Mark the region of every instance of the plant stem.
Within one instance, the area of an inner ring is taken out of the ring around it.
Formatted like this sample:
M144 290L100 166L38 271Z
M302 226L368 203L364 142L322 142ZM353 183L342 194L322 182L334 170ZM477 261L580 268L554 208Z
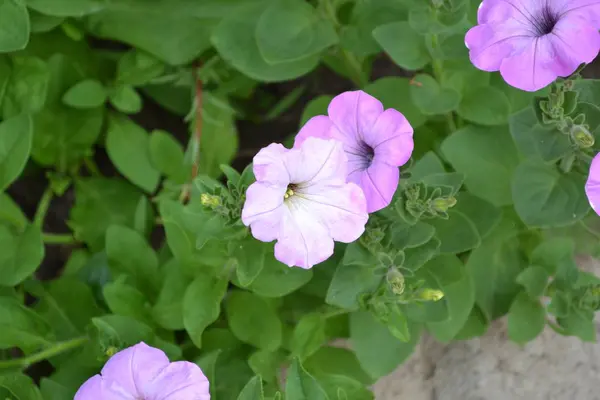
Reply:
M70 234L63 234L43 233L43 242L49 245L70 244L75 244L79 242Z
M40 227L42 227L45 218L53 196L53 192L50 184L45 190L41 198L36 211L34 218L34 224Z
M0 361L0 369L14 368L17 367L23 369L28 367L33 364L44 360L81 346L88 341L88 337L81 337L70 340L56 343L52 346L35 354L20 358Z
M99 169L93 160L89 157L85 157L83 160L84 164L86 168L90 173L93 177L98 177L102 176L102 175Z
M185 202L189 197L191 190L191 185L197 176L199 171L201 139L202 135L203 117L202 109L203 107L203 84L198 71L201 66L197 63L193 69L195 84L195 93L194 97L195 113L195 117L193 134L191 139L192 149L192 167L190 179L190 184L184 184L180 196L180 201Z
M443 65L440 59L434 58L432 62L433 73L435 78L437 82L441 85L441 81L443 73ZM457 127L452 112L450 112L445 115L450 132L456 131ZM432 34L431 37L432 48L435 50L439 47L439 42L437 34Z

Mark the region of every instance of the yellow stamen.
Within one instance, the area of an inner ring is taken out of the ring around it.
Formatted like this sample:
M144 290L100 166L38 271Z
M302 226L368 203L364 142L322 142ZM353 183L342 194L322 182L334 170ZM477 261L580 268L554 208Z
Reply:
M285 193L284 195L284 199L288 199L290 197L294 195L294 191L290 188L288 188Z

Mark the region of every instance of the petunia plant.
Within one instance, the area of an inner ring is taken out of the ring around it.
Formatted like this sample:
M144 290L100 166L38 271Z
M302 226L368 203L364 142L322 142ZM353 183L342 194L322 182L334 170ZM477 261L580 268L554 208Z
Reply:
M507 338L522 345L546 330L595 342L594 313L600 309L600 279L579 260L600 255L600 81L596 59L600 50L600 0L0 0L0 400L373 400L372 385L407 361L424 336L446 343L483 336L494 320L507 319Z

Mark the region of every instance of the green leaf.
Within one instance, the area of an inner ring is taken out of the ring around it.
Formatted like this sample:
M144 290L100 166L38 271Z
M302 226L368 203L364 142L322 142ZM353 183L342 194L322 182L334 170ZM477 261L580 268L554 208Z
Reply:
M70 0L27 0L27 5L31 8L41 13L49 15L66 17L71 16L81 16L99 11L104 7L101 1L97 0L80 0L76 1Z
M530 297L525 291L519 293L511 305L508 316L508 332L510 339L518 343L525 343L532 340L542 332L546 323L545 312L538 300Z
M32 124L31 118L25 115L15 117L6 119L0 123L0 192L5 190L22 172L29 158L31 150L33 137Z
M569 154L573 151L573 148L569 136L562 133L554 128L549 128L538 125L536 125L526 134L530 135L539 156L546 162L555 162Z
M65 104L72 107L85 109L90 108L94 108L102 106L106 100L107 96L105 88L99 81L92 79L87 79L77 83L77 84L71 87L64 95L62 99Z
M28 219L16 203L12 199L8 194L0 192L0 221L5 221L11 223L15 227L21 229L25 227L28 223Z
M198 16L193 13L188 12L188 7L193 3L188 3L184 6L180 6L164 1L154 2L150 8L145 2L129 2L121 6L99 11L107 3L94 1L99 12L95 12L86 19L86 26L90 33L101 38L115 40L126 43L134 47L148 52L165 62L172 65L184 65L190 63L210 47L209 36L215 25L215 19L201 18L202 12ZM61 0L61 2L73 3L73 0ZM37 2L50 0L34 0ZM93 0L83 0L89 3ZM80 0L75 3L83 3Z
M212 43L223 59L244 74L259 81L270 82L289 80L308 73L318 65L319 55L309 56L296 61L282 62L271 66L262 56L255 37L255 33L264 9L264 4L258 3L240 9L232 13L222 20L213 31L211 39Z
M107 229L106 236L106 249L109 265L114 276L124 275L133 282L138 289L144 292L146 296L153 298L158 290L158 259L156 254L144 237L134 230L125 226L113 225Z
M74 396L74 391L67 387L48 378L42 378L40 382L40 391L44 400L60 400Z
M67 340L84 334L86 327L89 323L91 318L101 315L102 311L97 305L92 292L89 286L73 278L65 278L67 277L51 281L46 287L39 287L31 290L32 294L41 299L35 307L36 311L47 320L52 327L58 340Z
M585 311L572 308L567 317L557 318L558 323L566 330L565 334L576 336L586 342L596 342L596 338L597 334L596 330L596 326L594 322L594 314L591 312L585 312Z
M574 223L583 218L589 211L589 205L584 190L585 180L583 176L575 173L562 174L553 166L530 160L524 160L516 170L512 184L512 193L516 211L525 224L531 227L553 227L569 225Z
M299 268L291 268L280 262L275 259L272 253L265 255L265 263L263 268L252 282L247 288L258 295L265 297L282 297L291 293L303 286L314 276L312 271ZM234 278L234 283L239 284Z
M397 65L407 70L419 70L426 66L430 61L430 56L425 43L425 37L414 31L407 22L395 22L390 24L382 25L373 30L373 36L378 43ZM399 38L402 38L400 42Z
M164 72L165 66L162 62L146 52L135 49L132 49L123 55L119 60L117 66L117 71L116 82L120 85L129 85L136 86L145 84L158 77Z
M156 188L159 182L160 174L155 168L151 161L150 154L150 138L146 131L128 118L114 116L109 119L109 125L106 142L106 149L111 160L120 172L124 175L132 182L147 192L152 193Z
M242 341L260 349L274 351L278 349L282 342L282 323L270 304L264 299L258 296L248 292L238 291L234 291L229 293L225 308L230 328L236 337Z
M260 53L266 62L272 65L300 60L314 55L337 43L338 39L334 27L330 21L321 17L310 4L303 1L293 0L282 0L271 3L261 15L256 26L256 40Z
M453 208L453 210L461 213L469 219L475 226L481 238L485 238L489 232L493 230L501 220L502 216L502 210L486 201L468 192L460 192L456 197L457 203Z
M188 177L187 169L184 165L184 152L180 143L169 133L161 130L155 130L150 133L149 148L149 157L155 169L177 183L183 184Z
M434 115L447 113L457 109L459 105L461 98L460 94L453 89L449 88L442 88L434 78L428 75L423 74L419 74L413 78L413 82L410 88L410 95L414 103L421 111L424 115Z
M68 168L79 162L81 158L90 154L92 146L100 135L103 121L103 110L99 108L87 110L79 110L60 105L55 105L45 108L34 115L34 132L32 152L32 156L35 161L44 166L50 166L54 165L62 172L66 172Z
M30 28L29 15L23 0L3 0L0 3L0 53L11 52L23 49L27 46L29 40Z
M144 294L136 288L125 283L122 278L116 281L107 283L103 288L103 292L104 298L110 310L115 314L132 317L147 323L150 321L149 310L149 305Z
M369 84L363 89L368 93L380 100L386 108L393 108L401 112L408 120L414 129L424 124L427 118L423 114L415 105L411 100L410 96L398 96L398 93L407 93L411 88L410 80L406 78L392 77L383 77Z
M476 304L472 309L467 320L464 325L454 338L454 340L466 340L481 336L485 334L489 325L488 319L486 316Z
M457 111L459 115L465 119L478 124L485 125L503 125L507 123L510 113L510 104L506 96L501 90L489 86L487 87L481 87L468 92L463 97Z
M248 364L254 372L267 382L271 383L278 381L282 363L286 360L286 354L280 350L274 352L265 350L258 350L251 354L248 360Z
M372 314L367 312L355 312L350 315L350 341L358 359L363 369L374 379L387 375L395 369L411 355L420 338L421 329L421 325L416 323L411 323L409 326L411 338L409 342L403 342L393 336L387 327L376 320Z
M6 74L7 80L3 95L0 98L2 98L2 114L4 118L12 117L24 113L33 113L42 110L46 102L50 82L50 71L47 63L40 58L28 56L17 56L10 59L12 66L0 59L2 74Z
M286 400L328 400L328 397L322 388L314 377L307 373L300 363L298 359L294 359L288 372L286 378L285 394Z
M545 268L538 266L534 265L530 266L524 270L517 276L516 281L523 286L529 295L533 298L537 298L543 294L548 284L549 275Z
M234 115L230 107L224 98L216 97L211 97L203 103L203 109L202 113L203 121L202 139L200 145L200 152L202 156L200 157L199 172L212 177L217 177L221 175L220 165L229 165L234 158L238 149L238 137L235 122Z
M8 297L0 296L0 329L2 333L0 335L0 349L10 349L16 347L20 348L27 353L50 343L51 335L50 327L39 314L19 303L16 299Z
M527 157L534 157L538 155L537 146L533 136L530 132L536 126L538 122L533 108L529 107L519 112L512 115L509 120L509 129L514 142L519 152Z
M13 400L13 398L17 400L43 400L40 391L31 378L21 373L13 373L15 374L0 375L0 389L4 389L8 391L8 395L7 400ZM2 8L0 6L0 12L2 12Z
M320 115L327 115L328 111L328 107L330 103L334 96L328 95L322 95L314 98L309 101L306 105L303 111L302 115L300 119L300 128L304 125L313 117ZM291 143L293 146L293 139Z
M135 114L141 111L142 107L142 98L132 86L126 85L116 87L111 93L110 92L108 97L111 104L118 110L126 114Z
M518 156L513 143L505 128L488 128L469 126L453 133L442 143L441 148L444 155L456 171L465 173L465 184L471 193L478 196L496 206L512 204L512 197L510 191L511 178L518 163Z
M290 349L293 356L297 357L301 360L303 360L317 351L327 340L325 329L325 320L321 314L315 313L304 315L297 323L293 332L290 344Z
M0 247L4 249L0 254L0 286L16 286L33 274L43 260L45 251L40 228L35 225L30 225L21 232L17 232L9 226L0 224Z
M451 254L464 252L479 246L481 239L474 223L466 216L460 212L452 209L447 211L449 218L447 219L437 218L428 222L435 228L437 238L441 241L441 245L439 249L442 254L447 253Z
M236 400L264 400L264 396L261 377L255 376L249 381L240 393Z
M246 287L250 285L253 282L263 269L265 265L265 257L269 257L272 250L272 245L269 243L264 243L259 241L248 235L239 245L234 252L237 262L236 274L241 286Z
M530 258L533 264L543 267L549 275L555 275L561 263L565 260L573 260L575 252L575 243L572 238L564 237L557 237L553 238L550 238L540 243L533 251Z
M155 339L154 333L150 327L130 317L115 315L105 315L100 317L92 318L92 323L98 332L99 338L103 343L107 343L113 346L124 348L132 346L142 341L152 345Z
M110 225L116 224L133 228L135 213L141 193L132 186L122 180L102 178L85 178L75 181L75 204L71 211L69 225L73 230L77 238L84 241L94 251L100 251L104 246L106 231Z
M366 387L362 383L344 375L334 375L328 374L326 375L317 375L315 377L330 399L359 400L374 400L374 394Z
M373 380L361 367L355 354L348 349L337 347L332 347L326 346L321 348L303 362L304 366L308 372L314 375L344 375L356 380L364 384L371 384Z
M215 321L219 316L221 308L221 302L226 292L228 279L218 278L203 270L189 286L185 292L183 303L183 321L185 328L193 342L200 349L202 345L202 334L206 328Z
M152 310L152 315L157 324L165 329L172 330L181 330L185 329L183 315L183 305L184 297L189 281L182 273L179 263L174 259L166 263L163 268L162 286Z

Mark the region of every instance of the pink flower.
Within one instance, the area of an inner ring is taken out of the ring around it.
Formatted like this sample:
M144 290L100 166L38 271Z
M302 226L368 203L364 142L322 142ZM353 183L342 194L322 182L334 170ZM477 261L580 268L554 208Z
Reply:
M412 127L401 113L393 109L384 110L383 105L375 98L362 91L353 91L340 94L331 101L328 108L328 116L317 116L308 121L296 137L294 146L300 146L309 137L333 138L342 142L348 158L348 175L347 180L360 186L364 193L367 201L367 209L369 213L377 211L389 205L398 186L399 178L399 167L405 164L410 158L414 147Z
M100 375L95 375L83 384L76 394L74 400L210 400L209 382L197 365L189 362L182 361L170 363L167 357L161 350L150 347L143 342L119 352L110 358L103 368Z
M585 191L589 202L593 210L600 216L600 152L594 158L591 164L587 181L585 185Z
M242 214L242 222L251 228L252 235L257 239L264 242L277 241L274 251L276 259L290 266L309 268L327 259L333 254L334 240L347 243L354 241L363 233L368 217L364 195L358 186L346 182L347 159L339 141L310 138L297 148L287 149L280 144L272 144L263 149L254 157L253 168L257 181L248 188Z
M590 63L597 55L600 49L600 0L483 0L478 12L478 25L469 30L465 39L472 63L478 68L485 71L499 71L506 82L515 87L527 91L536 91L552 83L556 78L569 76L583 63Z

